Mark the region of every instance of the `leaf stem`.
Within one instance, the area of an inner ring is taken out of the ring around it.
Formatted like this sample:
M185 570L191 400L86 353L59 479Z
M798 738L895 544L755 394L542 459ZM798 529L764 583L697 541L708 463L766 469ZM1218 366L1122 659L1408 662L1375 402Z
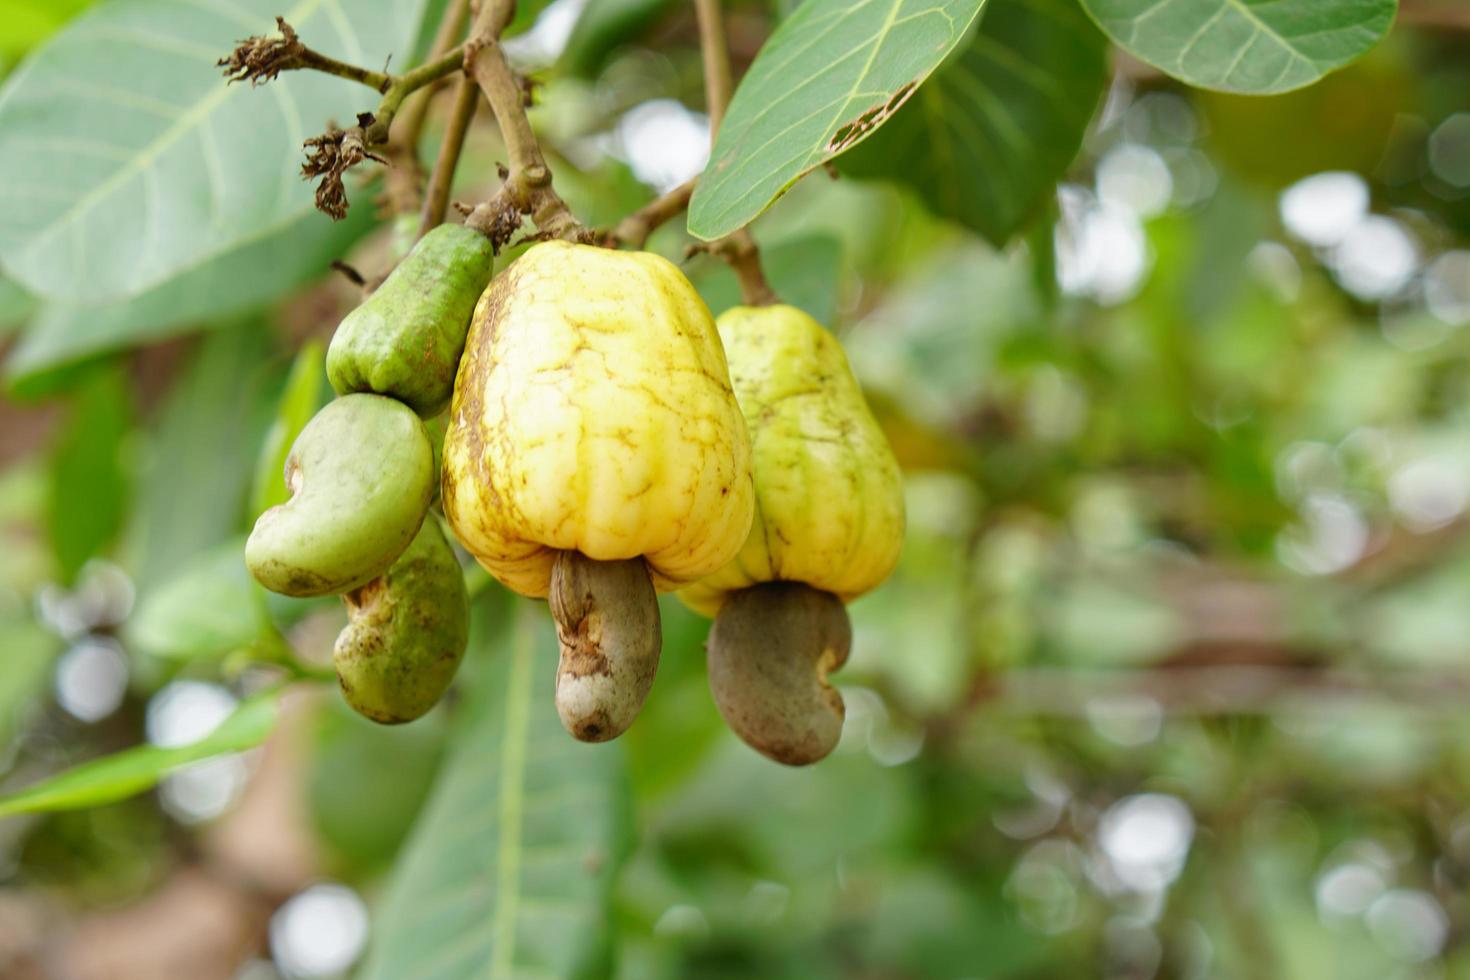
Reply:
M697 183L697 178L692 178L658 198L626 216L618 225L603 237L608 245L619 243L628 245L636 249L641 249L653 231L685 210Z
M699 29L701 52L704 67L706 108L710 123L712 150L732 94L733 84L727 39L719 0L694 0ZM760 263L758 247L748 229L742 228L724 239L711 245L708 249L723 258L736 274L744 303L751 306L770 305L778 300L765 277Z

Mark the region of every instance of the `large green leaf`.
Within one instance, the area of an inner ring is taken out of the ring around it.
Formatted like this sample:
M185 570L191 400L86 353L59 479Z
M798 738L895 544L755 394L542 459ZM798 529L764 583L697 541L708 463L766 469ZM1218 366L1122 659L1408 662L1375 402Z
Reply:
M1179 79L1199 87L1249 94L1271 94L1303 87L1364 54L1387 34L1396 12L1396 0L1081 0L1082 5L1114 41L1138 58Z
M593 969L604 948L606 895L623 847L625 787L620 746L578 744L561 729L552 701L557 650L554 632L543 610L520 601L513 634L473 687L448 761L375 918L372 946L361 980L473 980L477 978L568 977Z
M91 4L94 0L0 0L0 24L4 24L4 30L0 32L0 54L19 55L44 40L80 11Z
M313 610L337 605L335 596L307 602L265 591L249 576L244 560L245 537L239 535L182 560L169 576L144 591L123 629L123 637L131 651L158 658L178 660L218 657L245 651L263 660L276 660L283 651L276 625L291 625Z
M293 72L262 88L226 84L214 63L245 35L271 33L277 13L284 16L310 45L339 58L379 68L392 54L402 60L417 34L425 0L299 0L289 5L272 0L131 0L98 6L74 22L13 75L0 95L0 263L23 284L42 294L88 304L144 291L249 242L287 228L312 208L312 189L299 178L303 140L336 121L375 107L378 96L367 88L313 72Z
M721 238L753 220L800 177L855 145L885 122L959 43L985 2L978 0L808 0L773 32L734 95L709 163L691 201L688 222L689 233L706 240Z
M51 461L48 524L49 534L63 580L70 583L84 563L112 542L124 521L131 479L124 458L124 445L133 417L132 392L121 369L109 368L93 373L75 395L67 425L53 449Z
M125 627L124 636L132 650L152 656L177 659L227 654L255 643L262 633L262 614L256 602L243 557L244 539L234 538L194 556L179 567L176 574L145 593Z
M318 706L312 733L312 749L306 786L312 821L320 839L348 868L378 871L392 864L431 791L441 764L446 737L445 712L436 710L415 725L385 726L369 721L349 708L334 691ZM383 793L383 772L393 772L393 792Z
M1107 44L1073 0L990 0L976 35L956 52L879 133L842 158L839 167L856 176L896 178L910 184L936 213L969 225L999 247L1024 226L1050 196L1076 154L1108 78Z
M166 748L150 745L140 746L85 763L0 799L0 817L23 813L88 808L121 800L150 788L171 772L190 763L226 753L242 751L260 744L271 731L276 717L278 692L268 690L244 702L210 734L189 745Z
M202 551L236 534L243 523L257 442L273 402L280 371L271 357L273 341L262 323L248 320L226 330L206 335L188 367L171 390L152 431L144 468L139 476L139 502L129 530L131 568L141 594L174 576L183 564Z
M29 618L6 616L0 619L0 650L4 651L4 670L0 674L0 751L8 748L14 735L22 726L27 716L43 703L41 696L48 686L51 677L53 661L60 650L61 642L57 635Z
M20 326L33 311L37 305L35 299L16 283L0 276L0 336L6 336Z
M233 316L259 307L321 277L350 246L374 225L370 208L354 209L344 222L332 222L315 213L301 215L284 230L271 231L139 295L100 305L82 305L60 301L48 302L31 322L4 365L8 382L24 391L38 375L98 354L141 343L166 339L196 328L217 326Z

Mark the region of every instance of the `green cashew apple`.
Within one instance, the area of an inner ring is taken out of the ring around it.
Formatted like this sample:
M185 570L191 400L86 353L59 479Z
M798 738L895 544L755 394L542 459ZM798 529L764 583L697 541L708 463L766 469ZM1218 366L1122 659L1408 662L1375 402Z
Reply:
M436 518L428 516L410 546L384 574L343 595L350 622L339 635L334 648L334 662L344 698L360 714L382 724L398 724L418 719L438 702L454 677L467 645L469 622L469 600L460 565Z
M448 405L474 306L492 275L493 247L488 237L463 226L445 224L433 229L419 241L376 291L341 321L328 350L327 372L337 393L370 392L397 398L425 418L436 416Z
M258 582L272 591L298 597L334 594L357 588L386 571L415 538L429 506L435 485L434 454L422 422L408 407L388 397L354 393L330 403L307 424L295 441L286 461L285 478L292 497L260 515L246 544L246 564Z

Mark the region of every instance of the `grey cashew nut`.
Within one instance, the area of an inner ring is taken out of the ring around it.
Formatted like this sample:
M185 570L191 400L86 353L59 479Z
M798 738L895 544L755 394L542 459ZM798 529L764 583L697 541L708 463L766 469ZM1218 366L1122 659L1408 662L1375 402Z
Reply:
M849 656L852 632L845 606L836 596L799 582L768 582L733 593L717 614L707 643L709 684L720 715L744 742L771 759L792 766L808 765L825 757L836 747L843 725L846 710L840 694L828 683L827 674L840 668Z
M562 551L554 562L548 596L560 643L555 702L563 726L577 739L588 742L607 741L620 735L633 723L654 681L661 649L661 632L657 596L643 558L611 561L595 561L575 551Z

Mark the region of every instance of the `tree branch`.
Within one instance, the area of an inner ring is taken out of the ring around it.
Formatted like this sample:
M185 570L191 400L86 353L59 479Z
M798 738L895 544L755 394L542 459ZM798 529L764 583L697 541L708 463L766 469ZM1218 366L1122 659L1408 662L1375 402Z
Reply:
M415 92L404 102L396 132L389 141L387 155L392 163L386 175L386 195L393 211L400 214L421 211L424 203L423 186L424 172L418 151L430 104L442 84L442 79ZM452 0L439 23L430 49L429 60L436 60L452 49L464 31L469 10L468 0Z
M466 75L457 84L454 103L427 188L418 233L419 238L444 221L455 174L465 138L479 104L481 94L476 82Z
M712 145L733 92L733 85L727 38L719 0L695 0L701 51L703 61L706 98L706 110L710 123Z
M466 46L466 67L484 93L496 118L509 159L509 168L503 172L504 183L495 196L472 210L465 223L490 237L497 249L508 243L525 214L531 216L537 227L537 237L589 241L591 236L552 188L552 175L525 112L526 94L506 59L498 38L514 14L514 0L484 0Z

